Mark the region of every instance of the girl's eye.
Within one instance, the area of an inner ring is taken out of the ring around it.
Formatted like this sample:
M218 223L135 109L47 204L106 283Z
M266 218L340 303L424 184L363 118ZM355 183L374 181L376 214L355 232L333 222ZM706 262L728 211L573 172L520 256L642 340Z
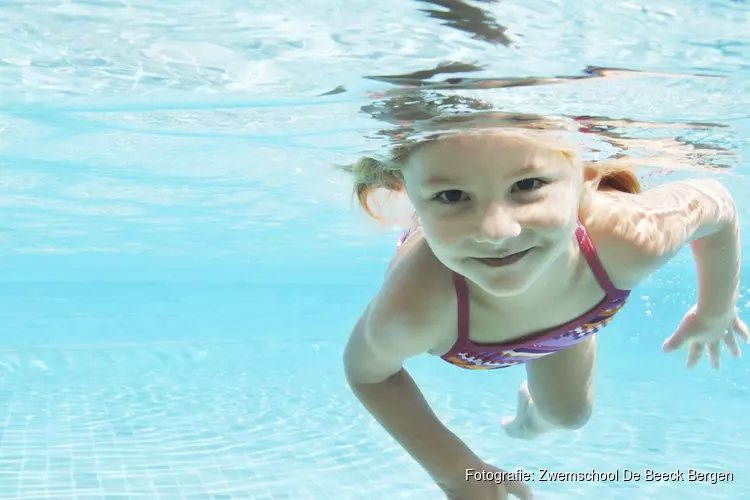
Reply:
M549 183L543 179L535 178L529 178L516 182L511 190L515 192L519 191L524 192L528 192L537 190ZM468 195L464 192L460 190L447 190L436 194L433 199L446 204L454 204L465 200Z
M538 189L542 187L548 183L542 179L534 178L529 178L517 182L513 187L513 191L533 191Z
M443 203L450 204L456 203L462 201L462 197L465 193L459 190L447 190L439 193L433 198Z

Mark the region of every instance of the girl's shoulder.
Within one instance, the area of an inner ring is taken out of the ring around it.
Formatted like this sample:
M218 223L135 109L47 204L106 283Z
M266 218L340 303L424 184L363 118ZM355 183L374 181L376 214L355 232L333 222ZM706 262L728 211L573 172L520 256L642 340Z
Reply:
M596 251L597 256L613 285L620 290L631 290L640 284L644 277L643 264L647 259L637 243L639 236L638 231L643 229L638 216L633 213L632 209L639 194L634 194L616 191L598 191L592 196L589 204L578 215ZM648 274L659 267L655 266Z
M598 191L592 195L589 203L579 211L579 217L596 249L599 259L616 287L622 289L632 289L671 260L686 244L708 233L723 219L731 218L736 210L731 196L719 182L713 179L696 179L692 180L662 183L640 193L634 194L617 191Z
M382 287L367 307L352 331L344 352L344 363L348 378L354 382L371 383L381 382L399 371L407 359L426 353L432 353L445 342L444 337L449 323L455 327L456 319L455 307L452 313L449 308L451 275L437 260L425 244L412 241L408 247L400 249L387 273Z
M440 343L446 334L454 333L456 318L456 300L452 272L437 259L420 234L415 234L409 238L408 244L401 247L392 260L381 287L369 308L370 321L384 325L382 335L388 335L385 330L400 331L402 335L416 337L431 348Z

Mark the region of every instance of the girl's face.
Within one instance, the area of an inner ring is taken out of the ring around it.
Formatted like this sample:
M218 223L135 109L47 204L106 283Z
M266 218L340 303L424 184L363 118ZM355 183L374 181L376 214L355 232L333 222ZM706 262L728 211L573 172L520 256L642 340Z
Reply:
M403 172L407 192L420 218L425 238L435 255L449 268L463 275L494 296L508 296L524 292L553 262L564 262L565 251L570 247L577 220L583 180L582 168L566 153L540 147L528 140L497 133L486 133L443 139L426 145L414 154Z

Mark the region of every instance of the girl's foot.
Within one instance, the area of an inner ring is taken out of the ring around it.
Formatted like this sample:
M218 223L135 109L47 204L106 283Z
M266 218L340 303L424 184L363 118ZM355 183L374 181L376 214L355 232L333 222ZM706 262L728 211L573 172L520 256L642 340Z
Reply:
M532 400L528 388L528 384L525 380L519 388L517 398L517 413L515 417L507 417L502 419L501 425L508 436L517 439L532 439L542 434L554 429L554 427L543 420L538 414Z

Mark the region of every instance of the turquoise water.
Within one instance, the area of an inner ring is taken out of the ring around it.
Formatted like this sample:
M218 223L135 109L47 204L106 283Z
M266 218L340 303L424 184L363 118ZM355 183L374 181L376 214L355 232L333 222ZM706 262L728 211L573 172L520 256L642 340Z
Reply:
M381 280L398 236L398 227L381 228L365 219L352 203L347 177L332 173L329 166L385 144L380 131L425 114L476 109L570 117L599 116L599 128L637 148L682 148L702 162L702 173L655 175L647 183L699 175L719 176L739 199L744 241L749 241L747 154L750 137L750 6L740 1L689 2L472 1L299 2L275 7L268 2L218 0L193 2L13 0L0 9L0 467L0 499L434 499L440 492L351 396L342 375L341 352L349 331ZM595 417L583 430L527 442L511 441L499 430L499 417L512 413L523 369L470 373L424 356L407 365L440 418L487 461L507 470L535 471L537 498L738 499L750 496L748 410L750 364L725 357L722 371L684 369L686 352L664 356L660 346L695 299L695 273L687 250L634 293L632 301L600 337ZM557 472L620 471L617 482L541 482L540 469ZM643 474L646 469L684 472L680 482L626 481L625 469ZM732 480L715 484L689 480L688 470L732 473ZM460 62L473 71L416 76L446 61ZM640 71L612 77L582 78L590 66ZM750 299L743 280L742 312Z

